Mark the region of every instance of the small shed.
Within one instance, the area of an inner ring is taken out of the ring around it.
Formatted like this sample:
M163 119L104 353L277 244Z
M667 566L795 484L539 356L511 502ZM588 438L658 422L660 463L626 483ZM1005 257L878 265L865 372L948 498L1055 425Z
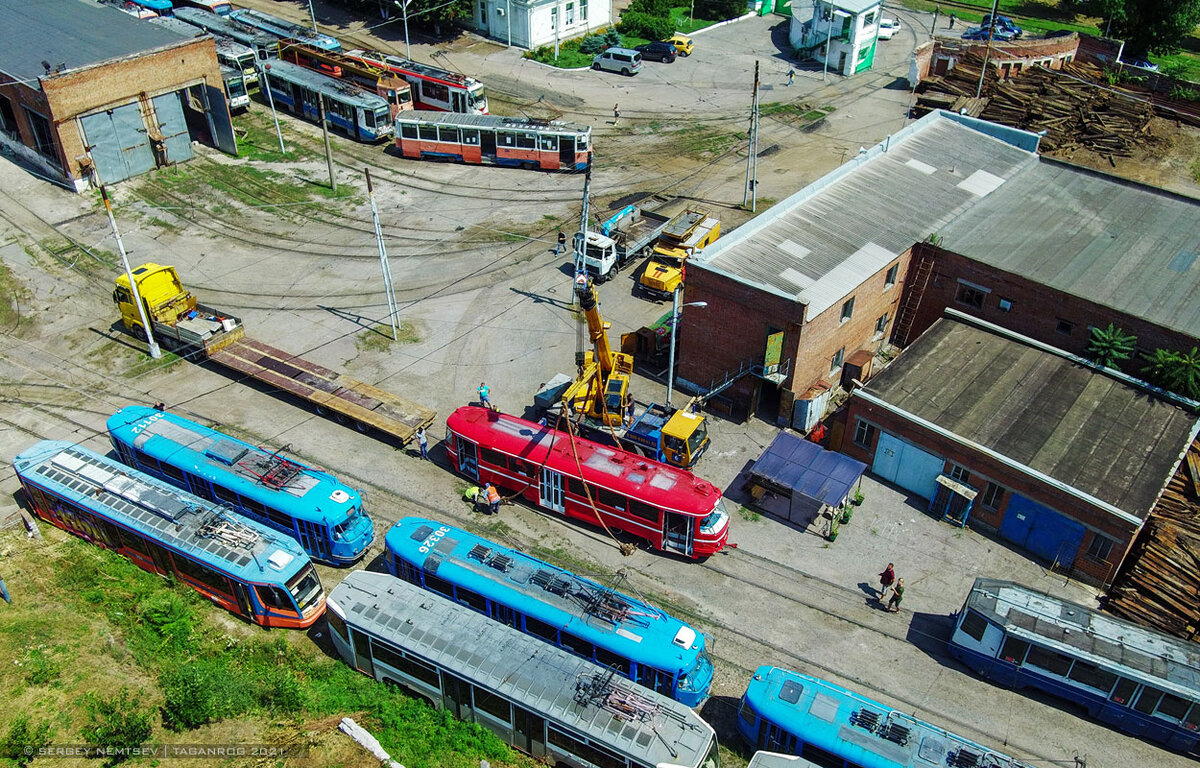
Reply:
M746 488L754 498L756 506L771 514L806 527L827 508L839 508L845 504L852 489L857 485L867 468L866 464L842 454L828 450L791 432L781 432L750 469Z

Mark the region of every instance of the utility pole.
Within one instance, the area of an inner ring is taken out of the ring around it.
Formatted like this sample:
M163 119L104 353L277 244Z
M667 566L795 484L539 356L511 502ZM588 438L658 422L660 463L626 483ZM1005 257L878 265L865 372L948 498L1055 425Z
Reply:
M287 156L281 132L280 125L274 103L269 81L270 65L266 64L264 68L263 82L261 86L267 93L280 147L281 155Z
M577 275L585 272L584 256L586 251L586 237L588 224L589 208L590 184L592 169L592 163L590 157L585 172L585 180L581 210L579 229L573 239L573 255L575 267L575 274L572 279Z
M388 255L387 253L376 203L373 193L373 187L369 169L364 169L378 250L381 262L381 268L389 310L389 315L392 331L392 337L394 341L398 341L398 307L395 297Z
M326 114L323 95L318 92L319 119L323 132L328 171L330 180L331 190L336 194L337 188L332 159L328 127L326 120Z
M310 17L314 34L320 34L318 29L312 2L312 0L308 0L308 8L310 13Z
M981 73L976 92L975 98L980 98L990 54L990 50L996 27L996 21L998 10L998 4L999 0L993 0L993 4L991 14L991 23L989 26L989 32L981 69Z
M750 122L746 179L743 202L743 207L749 203L751 212L756 211L756 196L759 112L759 62L756 61L753 87L751 120Z
M401 0L403 13L403 18L406 52L406 56L411 62L411 53L408 28L408 18L407 9L411 0Z
M105 186L101 185L100 189L110 224L129 282L133 301L137 308L144 332L148 343L149 353L154 360L162 358L162 352L154 338L152 327L147 316L145 307L141 299L137 283L133 277L132 272L122 240L112 211L110 202Z

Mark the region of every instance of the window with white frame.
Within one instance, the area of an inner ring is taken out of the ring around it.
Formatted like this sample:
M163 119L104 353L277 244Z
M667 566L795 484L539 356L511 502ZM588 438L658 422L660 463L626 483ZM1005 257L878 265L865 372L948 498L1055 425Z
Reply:
M877 319L874 330L874 338L879 339L885 334L889 318L886 312Z
M579 17L581 22L586 22L588 19L588 0L579 0Z
M899 264L893 264L888 270L885 277L885 290L886 290L892 287L897 283Z
M568 26L575 23L575 7L574 3L567 3L565 7L566 9L566 23Z
M877 431L875 426L865 421L860 419L857 424L854 437L854 443L859 446L865 448L870 448L873 442L876 431Z
M845 347L841 347L833 356L831 360L831 373L835 372L841 368L844 361Z
M989 481L982 496L982 502L984 506L993 510L998 509L1004 493L1004 488L996 483Z
M950 477L955 480L962 483L969 483L970 473L966 468L956 464L951 464Z
M989 291L980 287L961 281L960 281L956 293L955 300L959 303L979 309L982 309L985 298Z
M1098 533L1094 533L1091 541L1088 546L1087 555L1090 559L1103 562L1107 561L1114 544L1114 540L1108 537Z
M843 303L841 314L841 322L844 323L848 321L852 318L855 300L853 296Z

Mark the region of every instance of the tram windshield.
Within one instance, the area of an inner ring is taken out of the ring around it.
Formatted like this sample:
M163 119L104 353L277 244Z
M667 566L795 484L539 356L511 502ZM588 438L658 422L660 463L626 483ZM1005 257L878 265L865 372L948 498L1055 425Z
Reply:
M471 112L475 112L483 114L488 114L488 102L484 86L481 85L468 91L468 104Z
M319 599L322 591L321 585L313 567L309 565L295 576L287 585L290 593L295 600L299 609L303 613Z
M700 532L704 534L713 534L719 532L726 524L730 517L729 512L727 508L728 500L722 497L717 503L709 514L700 521Z
M710 750L698 768L720 768L719 746L714 735Z

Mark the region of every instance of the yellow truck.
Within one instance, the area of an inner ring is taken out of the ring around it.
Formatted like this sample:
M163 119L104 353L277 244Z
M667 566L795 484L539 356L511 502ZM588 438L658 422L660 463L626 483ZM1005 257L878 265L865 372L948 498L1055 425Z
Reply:
M703 210L688 209L673 218L663 230L641 277L639 283L642 291L657 299L669 299L675 290L682 284L685 260L719 238L720 231L720 221Z
M192 293L183 287L174 266L146 263L132 270L137 290L156 341L166 349L193 360L207 360L313 403L318 414L331 416L341 423L354 425L359 431L368 432L374 429L394 437L403 445L413 438L418 428L431 426L436 416L435 411L247 337L241 319L229 313L200 304ZM117 278L113 296L126 328L140 340L147 337L128 277L124 273Z

